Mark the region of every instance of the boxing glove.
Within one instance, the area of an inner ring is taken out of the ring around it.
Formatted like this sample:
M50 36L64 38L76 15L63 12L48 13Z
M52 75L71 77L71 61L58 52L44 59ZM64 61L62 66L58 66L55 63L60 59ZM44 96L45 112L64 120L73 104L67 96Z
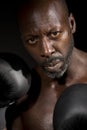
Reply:
M59 98L55 106L53 116L53 124L54 130L87 130L87 84L76 84L71 86L65 90L64 91Z
M29 91L31 84L31 77L30 70L25 62L22 58L15 54L9 53L0 53L0 108L8 105L12 102L13 102L19 98L23 96Z

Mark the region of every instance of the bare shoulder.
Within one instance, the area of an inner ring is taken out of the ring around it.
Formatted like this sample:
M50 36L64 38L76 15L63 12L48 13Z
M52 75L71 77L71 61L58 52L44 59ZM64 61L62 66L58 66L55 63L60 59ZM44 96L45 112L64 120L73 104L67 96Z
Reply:
M87 52L81 51L83 50L75 49L74 53L74 57L75 59L78 63L81 68L84 67L82 68L87 68Z
M87 52L81 51L80 49L79 54L80 54L79 57L80 55L80 60L81 62L84 66L85 67L87 68Z
M73 83L79 83L77 82L82 83L87 83L87 53L83 51L76 48L74 48L70 63L69 68L69 77ZM71 77L73 78L70 78Z
M74 61L78 64L76 64L77 66L76 65L76 70L79 71L79 72L83 77L87 77L87 52L85 52L81 50L79 50L77 49L76 61Z
M22 124L21 117L17 117L14 121L12 126L12 130L23 130L23 125Z
M23 130L23 128L21 118L20 116L21 110L19 105L18 107L15 103L11 105L7 108L6 113L6 126L8 130Z

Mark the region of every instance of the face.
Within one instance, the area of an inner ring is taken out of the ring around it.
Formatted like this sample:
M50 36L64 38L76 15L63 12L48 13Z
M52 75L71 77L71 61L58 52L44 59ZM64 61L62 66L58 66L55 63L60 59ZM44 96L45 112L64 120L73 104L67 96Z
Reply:
M75 22L73 17L71 13L69 17L68 15L62 6L59 5L61 4L55 3L47 4L46 5L41 7L40 9L39 5L36 9L32 8L31 10L27 6L25 10L23 10L24 16L21 12L22 16L20 19L20 28L25 47L29 53L40 67L41 67L48 76L52 78L58 78L62 76L67 69L68 65L69 65L70 57L71 57L74 43L73 36L72 34L75 32Z

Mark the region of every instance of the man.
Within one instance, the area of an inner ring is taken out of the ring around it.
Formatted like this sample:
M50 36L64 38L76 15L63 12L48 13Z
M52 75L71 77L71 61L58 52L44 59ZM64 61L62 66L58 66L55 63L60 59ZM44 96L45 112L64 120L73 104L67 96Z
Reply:
M35 61L36 63L35 69L36 71L39 75L41 79L40 93L38 94L37 99L34 103L32 100L28 104L27 109L23 111L16 117L15 117L12 123L12 130L53 130L53 112L55 105L56 102L61 93L68 87L73 84L80 83L87 83L87 55L86 53L79 50L74 47L74 41L73 34L75 33L76 29L76 25L75 20L72 13L69 13L66 3L64 0L31 0L31 2L24 4L21 8L19 12L19 26L24 46ZM37 83L36 81L35 89L37 89ZM20 106L20 102L18 105Z

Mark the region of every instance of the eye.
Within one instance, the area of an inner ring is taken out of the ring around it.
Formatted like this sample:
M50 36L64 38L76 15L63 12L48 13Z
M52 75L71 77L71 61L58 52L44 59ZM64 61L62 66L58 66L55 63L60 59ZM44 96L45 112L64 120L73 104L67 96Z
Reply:
M54 31L56 32L51 32L50 35L52 38L56 38L61 32L62 31Z
M38 40L38 37L34 36L31 37L26 40L26 42L29 44L36 44Z

